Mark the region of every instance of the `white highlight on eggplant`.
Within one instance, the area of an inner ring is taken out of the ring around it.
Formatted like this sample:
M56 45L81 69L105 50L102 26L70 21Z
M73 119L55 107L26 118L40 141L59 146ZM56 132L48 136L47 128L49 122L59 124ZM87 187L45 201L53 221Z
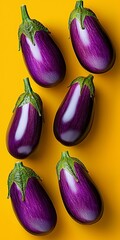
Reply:
M97 218L96 217L95 211L89 210L90 209L86 209L82 208L84 209L80 209L80 216L84 219L88 221L93 221Z
M65 176L66 178L67 184L68 184L70 189L73 193L77 193L77 190L76 181L72 175L66 170L67 171L64 171Z
M20 119L18 125L15 136L15 140L17 141L21 139L23 136L25 132L27 126L28 120L28 114L29 108L29 104L26 104L22 106L22 111Z
M44 233L45 232L49 231L51 227L50 223L49 222L49 221L42 219L40 219L36 217L34 218L32 220L32 217L29 221L29 224L31 228L35 231L39 231Z
M78 33L81 40L85 46L89 46L90 44L89 36L87 30L86 29L82 29L80 25L80 23L77 19L76 24Z
M56 82L59 78L59 74L58 76L57 72L51 71L49 72L41 73L42 78L43 78L45 83L50 84L51 84L54 83L52 84L56 83Z
M25 154L29 154L30 153L32 149L31 146L27 145L25 146L21 146L17 149L18 153Z
M104 70L107 66L106 60L103 58L101 57L92 56L88 57L88 58L87 62L90 63L92 63L92 66L94 66L94 69L100 70Z
M65 141L71 142L75 142L73 141L77 140L77 138L78 138L80 133L78 132L80 131L74 130L69 130L61 134L61 139Z
M29 46L33 56L37 61L42 61L42 56L41 56L40 50L37 45L36 42L35 42L35 45L33 45L33 44L29 38L26 38L26 40ZM35 41L35 40L34 41Z
M62 120L64 123L72 120L72 118L73 118L76 111L76 108L79 100L80 94L81 89L80 84L78 84L75 89L70 101L68 106L63 116Z

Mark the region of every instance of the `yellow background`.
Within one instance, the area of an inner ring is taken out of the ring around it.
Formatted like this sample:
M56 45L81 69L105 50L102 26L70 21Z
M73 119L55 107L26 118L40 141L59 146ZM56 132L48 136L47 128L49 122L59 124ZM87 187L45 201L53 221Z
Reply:
M105 1L85 0L84 5L94 11L111 38L116 50L117 56L114 67L107 73L98 75L94 73L94 82L96 90L96 106L94 120L92 128L86 139L79 145L72 147L65 147L56 140L53 134L52 127L55 114L61 102L67 91L67 87L72 80L80 75L87 76L88 72L81 67L75 55L69 38L68 23L69 14L75 6L75 1L61 0L57 1L53 0L46 0L42 1L38 0L12 0L10 1L1 1L0 8L0 238L4 240L9 239L16 240L33 240L37 238L47 240L67 240L71 239L94 240L119 239L120 235L120 140L120 44L120 27L119 0L113 1L107 0ZM12 115L12 111L15 103L18 97L23 91L23 78L29 77L33 89L41 96L44 106L44 114L45 120L39 145L35 152L31 156L24 160L24 164L32 168L43 179L43 185L51 198L57 211L58 220L55 229L49 234L45 236L34 236L25 231L19 223L14 213L11 205L11 201L7 199L7 178L9 173L13 168L16 161L7 151L5 142L7 126ZM43 23L50 31L54 40L60 48L65 58L67 68L66 77L62 83L53 88L47 89L38 86L30 77L23 60L22 53L18 51L18 44L17 33L18 27L21 22L20 5L26 4L31 18L35 18ZM78 224L69 216L64 207L60 196L55 168L63 150L68 150L71 156L77 157L84 163L102 195L104 202L104 213L102 218L98 223L87 226Z

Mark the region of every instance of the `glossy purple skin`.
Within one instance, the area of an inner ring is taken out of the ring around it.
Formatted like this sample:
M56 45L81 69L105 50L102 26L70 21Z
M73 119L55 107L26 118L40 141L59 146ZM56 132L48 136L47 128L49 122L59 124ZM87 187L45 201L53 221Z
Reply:
M24 202L22 199L22 195L19 188L18 187L15 183L13 183L10 190L10 194L13 207L14 210L18 219L24 228L29 232L33 234L41 234L39 235L45 234L51 231L55 227L57 219L57 217L55 209L49 197L44 189L40 183L36 178L32 177L28 181L25 193L25 198Z
M28 103L20 107L18 107L15 111L9 125L7 133L7 148L10 154L14 157L20 159L25 158L30 154L31 154L36 147L38 145L41 133L42 127L42 116L39 116L38 112L37 111L33 106L32 104Z
M60 173L60 177L59 184L61 195L66 209L72 218L80 223L87 224L91 224L96 222L101 218L103 211L103 203L102 201L99 193L91 179L86 170L81 166L77 163L75 162L74 164L76 175L78 179L78 182L66 169L62 169Z
M55 136L59 142L60 141L63 144L68 146L72 146L77 144L81 142L87 135L90 130L92 124L94 108L94 98L90 96L90 92L89 88L85 85L82 89L82 91L80 91L80 83L76 83L69 87L70 88L64 99L57 112L54 121L54 132Z
M84 25L85 29L81 29L80 23L76 18L71 22L70 27L70 32L72 44L77 57L82 66L87 70L93 73L102 73L107 71L113 66L115 59L115 53L113 49L113 47L110 40L102 27L97 19L97 18L90 16L86 16L84 20Z
M20 41L23 54L26 65L33 79L40 85L44 87L50 87L55 85L62 81L64 78L66 70L65 62L61 53L59 49L48 33L42 30L36 32L34 37L35 45L35 47L28 38L23 34L22 33Z

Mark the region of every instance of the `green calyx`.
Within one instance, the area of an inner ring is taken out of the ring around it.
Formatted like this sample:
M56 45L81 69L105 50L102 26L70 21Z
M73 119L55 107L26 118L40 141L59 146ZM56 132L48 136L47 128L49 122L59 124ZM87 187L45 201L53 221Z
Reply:
M15 109L22 106L28 103L31 103L33 106L38 112L39 116L43 115L42 114L42 102L38 94L34 92L33 91L30 84L29 79L30 78L25 78L24 81L25 93L21 94L16 103L15 107L13 111L17 110Z
M78 19L78 20L80 23L82 29L86 28L84 26L84 21L86 16L91 16L96 17L96 16L92 11L88 9L83 7L83 1L79 0L81 1L77 1L75 7L75 8L71 13L69 19L69 28L70 26L70 25L73 19L76 19L74 18Z
M60 161L57 164L56 168L58 179L59 181L60 179L60 173L62 169L64 169L68 171L75 179L77 182L78 180L75 169L74 164L75 162L82 166L86 171L87 171L87 170L82 162L78 159L70 156L68 151L64 151L66 152L62 152Z
M21 192L22 196L22 201L26 200L25 199L25 193L28 180L33 177L38 178L36 179L40 180L40 177L30 168L24 166L22 162L19 162L15 163L14 169L11 172L8 177L8 199L10 196L10 190L13 183L15 183L19 188Z
M93 77L94 79L93 75L90 74L86 77L84 77L80 76L82 77L77 77L76 79L71 82L70 86L76 83L79 83L80 84L80 88L82 92L83 87L86 86L89 88L90 92L90 96L93 97L94 97L95 93L95 88L93 82Z
M34 36L37 31L41 31L42 30L49 33L48 29L46 28L38 21L30 18L28 14L26 5L22 5L21 7L22 23L19 28L18 32L19 46L19 51L20 49L20 39L22 34L23 34L30 39L33 44L34 45L35 45L34 38Z

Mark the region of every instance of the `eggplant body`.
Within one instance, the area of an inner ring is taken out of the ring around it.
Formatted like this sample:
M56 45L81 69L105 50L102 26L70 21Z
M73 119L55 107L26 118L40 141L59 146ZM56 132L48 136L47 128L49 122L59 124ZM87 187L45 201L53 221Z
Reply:
M50 33L47 28L44 27L41 23L34 19L31 19L28 14L27 10L26 5L22 5L21 8L22 19L22 23L19 28L18 33L19 42L19 46L21 46L22 51L26 66L33 79L40 85L44 87L51 87L57 84L63 80L66 72L66 65L62 54L60 50L52 38L51 39Z
M59 183L60 192L62 197L63 202L67 211L71 217L75 220L80 223L87 224L92 224L98 221L101 217L103 213L103 203L100 195L96 187L85 168L79 163L75 161L73 164L74 172L74 174L70 172L66 164L66 168L65 166L60 170Z
M54 125L53 127L55 136L59 142L60 141L63 144L68 146L72 146L77 144L81 142L87 135L91 128L93 118L94 108L94 98L93 94L92 97L90 91L89 86L85 85L81 88L79 82L75 82L75 83L71 85L69 90L66 95L57 112L54 121Z
M37 111L30 102L26 104L17 108L14 113L9 125L7 133L7 148L10 154L16 158L21 159L26 157L31 153L32 153L36 146L38 145L41 134L42 126L42 116L39 116L38 112Z
M16 215L19 221L25 229L29 232L33 234L40 235L48 233L55 227L57 219L57 217L55 209L51 200L41 184L39 178L33 170L29 168L23 166L22 162L17 162L13 170L9 175L8 180L8 197L10 196L13 208Z
M25 158L30 154L31 154L38 144L40 139L42 129L43 115L43 106L42 101L39 95L32 90L30 83L29 78L25 78L24 80L24 84L25 92L21 94L17 100L15 107L13 112L14 112L8 127L6 139L6 142L7 148L10 154L16 158L20 159Z
M77 17L73 18L70 24L70 34L73 47L74 50L79 61L84 68L90 72L95 73L103 73L111 69L115 61L115 52L112 45L111 41L95 15L91 10L87 9L86 9L90 15L86 15L83 22L83 27L82 29L80 21Z
M66 69L64 60L62 55L60 51L57 46L47 32L46 32L42 30L37 32L36 32L34 37L35 45L23 34L21 35L21 39L20 41L23 54L26 65L33 79L40 85L44 87L50 87L55 85L64 79Z

